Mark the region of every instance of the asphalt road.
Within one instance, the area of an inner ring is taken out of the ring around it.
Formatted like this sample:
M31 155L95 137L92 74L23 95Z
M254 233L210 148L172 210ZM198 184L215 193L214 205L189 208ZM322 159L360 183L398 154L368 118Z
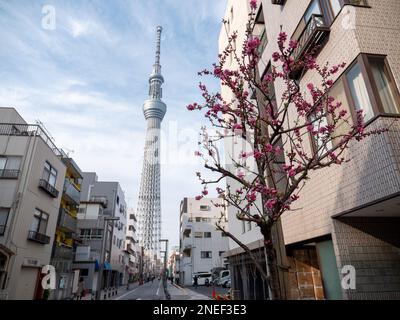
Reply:
M145 283L142 285L131 290L117 298L116 300L162 300L164 299L164 295L163 291L162 282L158 280L154 280L154 282L149 282Z
M193 286L186 286L185 288L199 293L205 295L209 297L212 297L213 286L208 286L210 287L204 286L198 286L196 290ZM224 288L217 286L215 287L216 293L217 294L223 295L226 294L229 290L229 288Z

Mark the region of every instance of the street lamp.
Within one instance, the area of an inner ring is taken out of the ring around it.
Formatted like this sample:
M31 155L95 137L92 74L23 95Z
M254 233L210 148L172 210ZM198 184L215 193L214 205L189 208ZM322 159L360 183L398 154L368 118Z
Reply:
M98 277L97 281L96 300L100 300L101 294L101 289L102 277L104 269L105 257L105 251L106 239L108 228L108 221L118 221L121 219L118 217L103 217L104 222L102 247L101 251L100 264ZM112 242L112 237L110 238L111 242ZM107 222L107 227L106 225Z

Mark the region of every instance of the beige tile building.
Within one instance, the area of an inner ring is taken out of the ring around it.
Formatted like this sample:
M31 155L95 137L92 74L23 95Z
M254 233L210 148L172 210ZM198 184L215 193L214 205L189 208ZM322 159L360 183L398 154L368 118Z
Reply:
M32 299L42 297L43 293L41 284L41 267L50 263L51 252L57 221L61 196L65 177L66 167L60 159L60 152L40 126L27 124L14 108L0 108L0 293L2 299Z
M400 299L400 170L400 126L396 121L399 115L400 53L400 1L394 0L258 0L257 31L262 41L262 59L259 64L260 75L264 74L271 64L270 56L277 48L276 40L281 28L291 37L299 41L300 47L295 53L295 58L300 58L313 44L321 46L317 55L317 63L347 63L346 69L337 75L331 94L343 103L353 117L356 110L362 106L366 114L367 129L390 126L390 132L352 144L347 155L352 161L341 166L337 166L314 172L296 204L297 211L287 213L282 217L284 240L290 264L288 296L294 299ZM244 298L258 298L263 288L254 288L246 268L233 263L241 251L231 242L231 260L236 271L236 285ZM243 33L249 8L247 1L230 0L227 6L225 17L231 31L236 30ZM241 222L230 218L230 229L242 231L241 239L257 248L259 237L258 231L242 229ZM347 289L341 285L346 266L353 266L356 272L354 289ZM315 82L317 78L314 72L309 71L300 77L300 73L295 76L303 88L310 82ZM222 50L227 40L225 30L221 30L219 45ZM278 98L283 91L283 85L275 82L275 91Z

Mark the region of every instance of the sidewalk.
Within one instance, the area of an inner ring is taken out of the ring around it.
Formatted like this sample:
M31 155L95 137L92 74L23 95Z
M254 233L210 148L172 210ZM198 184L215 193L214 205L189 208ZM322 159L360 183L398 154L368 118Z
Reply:
M102 290L100 300L117 300L122 296L126 294L139 287L139 282L134 282L136 283L131 283L129 287L129 290L127 290L126 285L120 286L117 288L110 288L107 290ZM88 294L80 300L86 300L95 300L94 294L88 293Z
M170 284L169 282L168 285L167 289L171 297L171 300L212 300L208 296L201 294L186 288L181 287L175 284Z

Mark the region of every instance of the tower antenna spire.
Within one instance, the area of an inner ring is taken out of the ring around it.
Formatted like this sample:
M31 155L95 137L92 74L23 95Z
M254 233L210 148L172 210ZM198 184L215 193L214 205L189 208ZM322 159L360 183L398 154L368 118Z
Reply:
M157 26L156 32L157 30L156 37L156 48L155 63L156 65L160 65L160 52L161 36L162 28L161 26Z

